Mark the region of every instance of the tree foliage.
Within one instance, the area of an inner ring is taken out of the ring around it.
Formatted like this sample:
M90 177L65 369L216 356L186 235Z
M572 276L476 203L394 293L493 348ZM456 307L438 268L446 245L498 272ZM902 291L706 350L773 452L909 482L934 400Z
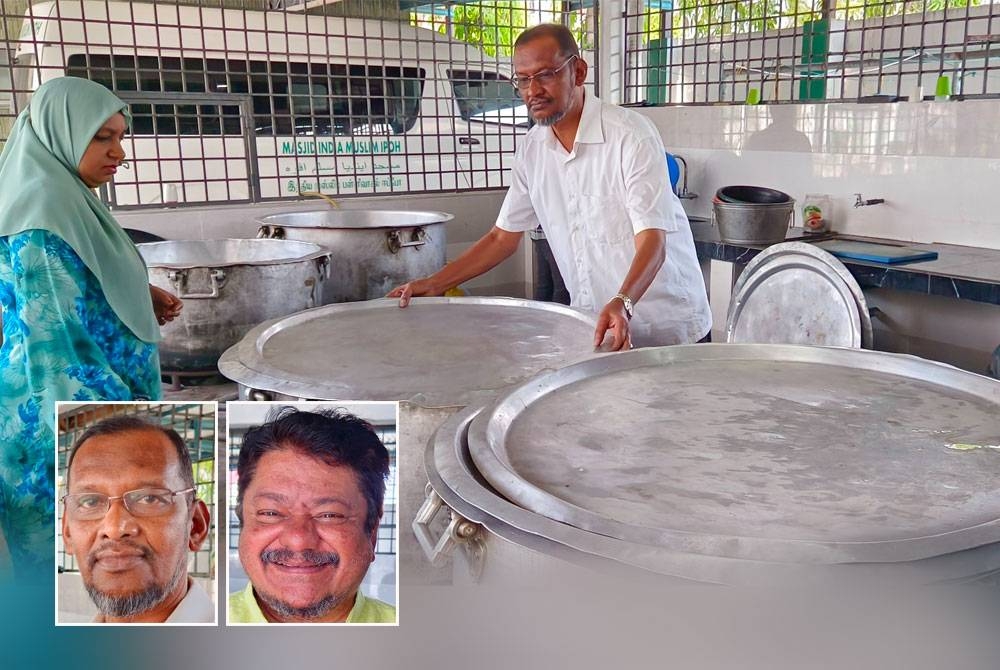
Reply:
M721 36L730 34L759 32L799 26L806 22L821 18L824 0L755 0L751 2L731 1L675 0L672 10L650 11L644 18L644 32L651 36L660 36L662 27L670 25L673 36L678 39ZM911 0L900 2L881 0L838 0L832 15L835 19L850 20L893 17L906 13L934 12L948 9L974 7L990 4L991 0Z
M487 55L493 57L511 55L514 41L527 26L527 9L524 2L508 1L491 1L489 2L455 6L452 16L452 29L454 38L478 47ZM446 27L442 26L440 30L444 32Z
M534 23L533 16L539 14L555 17L560 16L563 2L559 1L543 2L523 0L485 0L478 2L456 5L450 8L451 14L450 21L452 37L476 47L492 58L511 57L514 41L529 25ZM574 12L569 14L569 25L581 49L593 49L593 40L587 30L585 12ZM438 20L434 24L436 30L442 34L447 34L448 26L445 22ZM411 23L422 23L421 17L412 14Z

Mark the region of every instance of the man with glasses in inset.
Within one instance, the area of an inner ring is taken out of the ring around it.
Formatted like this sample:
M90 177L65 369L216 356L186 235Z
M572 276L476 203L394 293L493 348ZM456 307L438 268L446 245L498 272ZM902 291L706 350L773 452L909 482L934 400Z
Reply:
M209 533L210 521L207 505L196 497L191 459L184 441L176 431L131 416L108 418L88 428L71 449L66 472L67 495L63 497L62 534L66 549L75 556L86 591L99 611L94 623L214 623L216 609L206 591L187 575L188 551L198 551Z
M494 227L465 253L433 275L404 284L390 292L404 308L413 296L441 295L450 288L490 270L517 250L523 233L541 225L570 296L572 306L596 313L595 347L611 336L607 349L618 350L636 346L684 344L702 340L711 330L710 308L687 217L670 186L663 142L653 122L636 112L600 101L584 89L588 68L570 31L562 25L544 24L525 30L514 43L512 82L520 94L535 125L518 144L510 186Z

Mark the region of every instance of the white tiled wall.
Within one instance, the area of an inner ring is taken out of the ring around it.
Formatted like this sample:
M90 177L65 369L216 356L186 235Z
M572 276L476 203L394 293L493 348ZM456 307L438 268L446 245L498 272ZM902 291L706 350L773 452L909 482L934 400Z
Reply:
M800 202L805 194L828 194L833 200L832 225L836 230L852 234L917 242L939 242L1000 249L1000 219L993 196L1000 184L1000 101L980 101L877 104L821 104L738 106L667 107L640 109L659 127L667 149L686 157L690 170L687 187L701 196L685 203L690 214L711 215L711 197L718 187L733 184L752 184L782 189ZM885 198L886 204L854 208L855 193L862 193L865 199Z
M1000 250L1000 211L996 206L1000 190L1000 100L880 104L824 104L640 108L658 126L668 150L685 156L689 167L688 188L700 197L683 202L689 214L711 216L711 197L721 185L749 184L779 188L800 201L807 194L825 194L833 199L832 228L843 233L913 242L958 244ZM998 306L892 291L867 292L870 303L880 309L883 317L875 319L876 348L933 358L978 372L986 370L991 350L1000 343L1000 310ZM713 262L712 295L715 337L722 339L729 296L726 275L730 264ZM886 204L854 208L857 192L866 199L883 198Z

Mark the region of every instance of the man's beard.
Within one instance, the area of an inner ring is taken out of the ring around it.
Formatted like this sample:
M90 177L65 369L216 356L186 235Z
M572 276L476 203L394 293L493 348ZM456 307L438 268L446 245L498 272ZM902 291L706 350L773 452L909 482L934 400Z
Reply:
M255 593L271 610L283 618L290 619L316 619L322 617L341 604L346 596L327 595L316 602L302 607L296 607L274 595L263 592L254 587ZM296 552L286 549L273 549L263 551L260 556L262 563L276 563L280 564L303 563L315 565L331 564L336 567L340 562L340 555L336 552L321 552L308 549L301 552Z
M116 595L102 592L91 583L83 582L90 597L100 612L106 616L121 618L127 618L148 612L160 604L175 590L186 575L186 560L178 563L178 568L168 584L154 584L138 591L122 595Z
M254 592L272 611L284 619L302 619L309 620L321 618L331 611L342 602L346 596L329 595L312 604L301 607L294 606L282 600L278 597L261 591L255 587Z
M556 112L545 118L539 118L531 115L529 109L529 114L536 125L545 126L552 126L559 122L566 116L568 110L561 110Z

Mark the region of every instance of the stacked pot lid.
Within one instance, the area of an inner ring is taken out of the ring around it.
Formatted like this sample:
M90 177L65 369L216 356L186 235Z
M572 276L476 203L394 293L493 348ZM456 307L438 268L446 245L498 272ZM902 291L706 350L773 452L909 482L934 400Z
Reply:
M776 343L873 348L873 335L869 312L861 287L843 264L830 253L804 242L787 242L768 247L750 261L734 286L727 320L726 341L742 343Z
M595 318L591 315L562 305L507 298L415 298L407 308L401 310L396 299L383 299L325 306L261 324L223 355L218 366L224 375L248 388L307 399L404 400L430 407L468 405L472 399L521 382L540 371L555 368L591 355Z
M645 349L587 360L535 378L474 413L453 417L427 452L427 468L433 485L448 503L473 506L484 525L508 526L577 552L697 580L741 583L766 572L849 565L916 569L929 580L965 578L1000 568L1000 382L914 357L850 349L777 345L716 344ZM467 448L472 464L462 462L461 449Z

